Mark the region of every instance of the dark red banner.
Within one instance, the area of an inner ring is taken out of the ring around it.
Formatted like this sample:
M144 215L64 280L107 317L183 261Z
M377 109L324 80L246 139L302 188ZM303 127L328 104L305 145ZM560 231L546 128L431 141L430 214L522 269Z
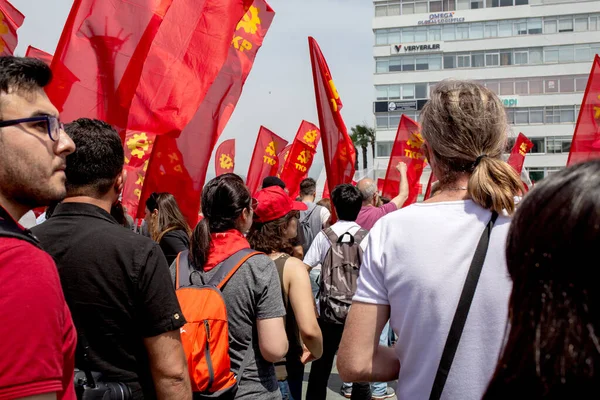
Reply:
M12 4L5 0L0 0L0 56L13 55L18 43L18 38L17 31L19 27L21 27L24 21L24 15L17 10Z
M253 195L261 188L262 180L268 176L273 176L277 173L279 160L278 156L289 143L265 127L261 126L259 132L249 167L246 184Z
M420 180L426 160L425 156L422 149L423 141L418 123L406 116L402 115L392 150L386 174L382 195L391 199L397 196L399 192L399 188L400 174L396 167L400 161L407 163L407 175L409 187L409 195L403 206L406 206L415 203L421 190Z
M526 154L530 151L534 144L522 133L519 134L512 149L511 153L507 161L516 171L520 175L523 168L525 158Z
M313 161L320 138L320 131L315 125L306 121L302 121L288 155L286 158L285 164L280 175L280 177L286 184L290 197L294 199L298 196L300 189L300 184L307 176Z
M25 56L27 57L40 59L50 66L51 65L53 56L50 54L37 48L32 46L28 46Z
M592 67L583 99L570 150L567 166L592 159L600 158L600 58L597 54L594 59Z
M217 150L215 154L215 172L217 176L227 173L231 173L234 171L235 163L235 139L230 139L221 143Z

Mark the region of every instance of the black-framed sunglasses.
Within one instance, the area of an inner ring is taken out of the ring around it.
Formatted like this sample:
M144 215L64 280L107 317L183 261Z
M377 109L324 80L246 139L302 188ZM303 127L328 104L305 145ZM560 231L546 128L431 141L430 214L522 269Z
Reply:
M47 133L52 141L58 141L60 137L61 131L64 130L64 125L57 117L51 116L45 115L47 116L39 116L12 120L0 121L0 128L5 127L17 125L22 123L35 122L46 122Z

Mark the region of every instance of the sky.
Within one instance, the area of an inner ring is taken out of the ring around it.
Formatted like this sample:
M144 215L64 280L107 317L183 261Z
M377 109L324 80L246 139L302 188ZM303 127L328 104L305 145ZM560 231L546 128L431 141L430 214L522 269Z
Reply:
M327 61L344 106L341 111L349 131L352 126L359 124L373 125L372 103L374 95L372 80L374 65L372 53L373 37L371 25L373 14L373 4L371 0L270 0L269 4L277 13L257 57L236 109L219 141L236 138L236 162L235 173L246 175L259 127L263 125L291 143L300 124L303 119L318 124L307 39L311 35L317 40ZM73 0L11 0L12 4L25 15L25 22L18 32L20 42L14 54L23 56L29 44L53 54L66 19L72 4ZM316 178L322 168L321 148L309 174ZM207 176L214 176L214 161L210 162Z

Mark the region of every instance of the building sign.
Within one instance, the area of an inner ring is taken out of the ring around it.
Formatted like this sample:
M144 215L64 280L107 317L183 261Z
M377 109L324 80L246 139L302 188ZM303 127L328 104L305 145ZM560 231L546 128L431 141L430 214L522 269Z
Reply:
M429 19L425 20L421 20L416 23L419 25L441 24L456 23L461 23L465 21L465 17L459 17L455 15L455 12L444 12L440 13L434 13L429 15Z
M407 101L380 101L374 103L374 113L396 112L411 111L421 110L427 101L428 100L411 100Z
M429 43L431 44L408 45L392 45L391 50L392 54L420 53L431 52L441 52L442 50L441 43Z
M501 98L501 100L502 102L505 107L517 107L518 105L518 98Z

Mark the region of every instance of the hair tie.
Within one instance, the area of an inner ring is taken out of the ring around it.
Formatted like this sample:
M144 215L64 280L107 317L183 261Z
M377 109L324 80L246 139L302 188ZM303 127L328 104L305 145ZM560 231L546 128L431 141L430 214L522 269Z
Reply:
M482 154L478 156L473 164L472 169L474 169L478 166L481 161L481 159L489 156L486 154Z

